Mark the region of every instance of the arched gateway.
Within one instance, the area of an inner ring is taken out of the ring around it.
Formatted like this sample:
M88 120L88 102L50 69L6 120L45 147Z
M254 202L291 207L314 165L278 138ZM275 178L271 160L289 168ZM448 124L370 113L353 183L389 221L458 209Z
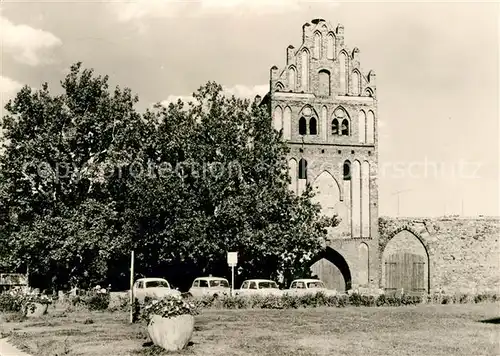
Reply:
M386 293L400 292L402 289L405 293L416 294L426 293L429 289L429 257L427 249L420 238L413 232L403 228L402 230L394 234L386 246L382 255L382 284Z
M334 289L341 292L351 289L352 279L350 269L345 259L340 253L329 247L327 247L311 261L311 267L310 267L312 274L316 276L324 282L329 289Z

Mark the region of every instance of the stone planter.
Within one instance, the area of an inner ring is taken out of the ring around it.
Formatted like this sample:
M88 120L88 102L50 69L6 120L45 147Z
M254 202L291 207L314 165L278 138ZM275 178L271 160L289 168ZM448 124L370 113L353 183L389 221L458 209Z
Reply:
M154 344L163 348L168 351L179 351L186 347L192 336L194 329L194 317L191 315L182 315L171 318L164 318L154 314L147 328L149 336Z
M40 317L43 315L47 313L48 308L48 304L35 303L31 303L31 305L34 305L34 308L30 307L25 307L25 315L28 317Z

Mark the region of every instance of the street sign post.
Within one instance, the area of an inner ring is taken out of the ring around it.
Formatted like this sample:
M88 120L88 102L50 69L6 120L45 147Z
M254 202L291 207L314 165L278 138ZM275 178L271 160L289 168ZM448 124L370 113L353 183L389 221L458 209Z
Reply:
M133 287L134 283L134 250L131 251L130 273L130 310L129 321L130 323L134 323L134 311L135 299Z
M231 296L233 296L234 292L234 268L237 264L238 256L237 257L237 252L228 252L227 255L227 260L228 264L231 268L232 272L231 291Z

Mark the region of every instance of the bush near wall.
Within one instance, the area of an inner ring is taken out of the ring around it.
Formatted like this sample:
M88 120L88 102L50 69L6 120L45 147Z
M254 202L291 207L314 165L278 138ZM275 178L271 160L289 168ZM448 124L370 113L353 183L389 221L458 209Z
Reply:
M470 294L449 294L438 293L430 295L426 295L424 302L430 304L469 304L485 302L495 302L500 301L500 296L494 293Z
M349 295L343 294L328 296L322 293L299 296L284 295L280 296L236 296L232 297L228 296L215 298L210 296L199 298L188 298L199 309L290 309L324 307L335 307L339 308L351 306L378 307L407 306L423 304L469 304L500 301L500 296L493 293L475 294L456 294L452 295L440 293L422 296L398 295L386 295L382 294L377 296L355 293ZM129 311L129 298L125 295L119 297L115 302L110 304L109 294L96 295L96 294L81 296L70 298L69 309L80 307L90 310L108 310L114 312ZM9 313L21 311L21 301L6 293L0 293L0 312ZM134 307L134 315L140 313L141 306L136 299Z
M76 306L82 306L92 311L97 310L102 311L107 310L110 304L110 293L103 293L92 291L88 291L81 295L75 296L70 296L70 301L71 305Z
M214 298L209 296L201 298L193 298L192 301L198 308L203 309L211 308L216 309L292 309L303 308L326 307L367 306L365 307L382 306L391 306L414 305L422 303L422 298L418 296L389 296L381 295L377 297L370 295L364 295L358 294L327 296L321 293L298 296L291 296L287 295L279 296L253 296L247 297L237 296L231 297L227 296L220 298Z
M377 296L359 294L355 293L348 295L327 296L322 293L299 296L258 296L244 297L240 296L215 298L209 296L201 298L192 298L193 303L200 309L288 309L324 307L342 307L353 306L357 307L408 306L422 304L465 304L487 302L495 302L500 300L499 296L495 294L487 294L469 295L465 294L447 295L440 294L420 296L408 295L386 295L382 294Z
M23 300L17 296L11 294L7 292L4 292L0 294L0 312L11 313L15 312L19 312L22 310Z
M321 293L298 296L292 296L288 295L278 296L232 296L216 297L208 296L200 298L187 298L194 304L197 309L290 309L324 307L338 307L338 308L350 306L359 307L380 307L407 306L423 304L469 304L485 302L495 302L500 300L500 296L493 294L479 294L475 295L461 294L452 295L438 294L421 296L409 295L386 295L382 294L377 296L354 293L349 295L341 294L333 296L327 296ZM115 306L110 309L113 311L129 311L129 304L124 298L119 307ZM135 314L140 313L141 306L137 300L134 306Z

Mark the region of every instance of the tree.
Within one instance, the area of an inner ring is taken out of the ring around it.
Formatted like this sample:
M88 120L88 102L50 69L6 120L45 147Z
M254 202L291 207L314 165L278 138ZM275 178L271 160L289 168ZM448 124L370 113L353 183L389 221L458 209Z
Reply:
M154 162L167 163L167 174L144 176L133 182L137 188L128 189L137 193L132 198L136 205L131 212L135 216L128 221L139 221L136 231L140 231L138 254L148 274L158 269L180 284L202 274L227 275L226 251L239 251L239 266L243 267L243 277L277 278L279 274L301 275L306 272L307 256L311 257L321 249L326 227L338 225L337 217L320 217L320 206L312 203L313 192L310 186L301 196L296 196L288 189L289 179L286 157L288 149L279 133L271 129L270 118L266 110L248 101L225 97L219 85L209 82L194 94L194 101L187 105L180 101L166 108L159 106L146 114L147 121L156 126L156 138L148 152L156 152L148 158Z
M108 232L104 227L113 220L120 207L116 202L116 174L105 174L104 168L128 164L133 159L142 139L142 121L133 108L138 99L127 89L122 90L118 87L111 93L108 87L108 77L94 76L93 70L83 69L80 62L71 67L71 71L61 83L64 93L60 95L52 95L46 83L37 92L26 86L5 107L8 114L4 116L2 124L5 134L4 153L0 158L0 205L3 212L3 242L10 252L3 260L13 268L18 268L29 263L32 273L42 275L57 274L91 282L104 278L105 274L103 268L86 275L91 266L98 264L97 258L106 262L106 256L115 256L125 252L121 244L126 244L127 238L118 228L113 237L114 243L94 245L93 241L104 242L103 238ZM100 226L96 227L89 222L99 222Z
M97 76L77 62L62 82L63 95L52 95L46 84L37 92L25 86L6 106L7 114L3 119L6 140L4 156L0 156L0 215L3 227L0 243L8 248L0 251L0 259L11 268L20 268L28 264L34 273L61 286L69 283L90 284L105 281L117 284L128 279L128 258L131 248L136 251L136 269L139 274L166 277L176 285L184 286L201 274L227 275L226 251L239 251L239 266L243 267L243 277L263 277L276 278L280 275L297 276L307 272L307 260L321 249L326 227L337 225L337 217L320 217L320 206L312 203L313 192L310 186L300 197L288 190L289 178L286 157L288 149L280 134L272 129L270 115L255 102L225 97L220 86L212 82L200 87L191 103L178 102L165 107L158 105L141 115L133 109L138 100L129 89L108 90L108 76Z

